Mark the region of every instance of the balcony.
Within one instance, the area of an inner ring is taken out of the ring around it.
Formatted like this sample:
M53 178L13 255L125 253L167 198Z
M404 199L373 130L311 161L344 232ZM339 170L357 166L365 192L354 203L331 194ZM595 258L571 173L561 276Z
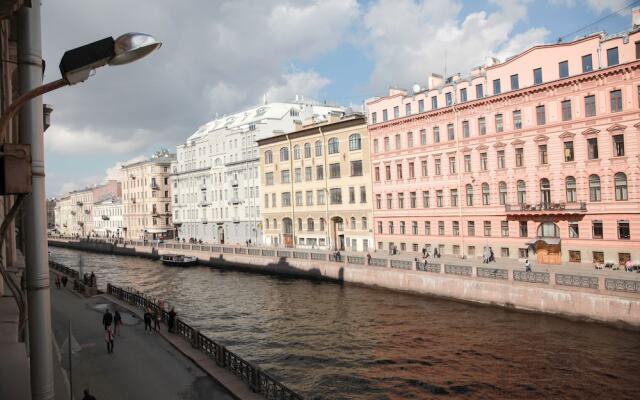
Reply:
M208 224L208 220L205 218L204 217L201 221L203 225L204 223L204 225Z
M76 205L81 207L83 206L83 202L82 201L78 201L77 200Z
M240 218L238 217L233 217L232 220L233 223L236 224L240 223Z
M207 207L212 204L208 201L202 201L198 203L198 206L203 207Z
M205 184L201 184L200 186L200 190L205 191L207 190L207 188Z
M111 219L110 218L108 215L103 215L101 216L102 220L103 220L107 221Z
M233 197L229 202L230 204L235 205L241 204L241 200L237 197Z
M75 216L76 214L76 212L74 211L70 211L70 214Z
M150 186L152 190L159 190L159 187L157 183L155 182L151 182Z
M232 179L231 182L231 186L235 187L239 185L239 183L237 179Z
M85 214L89 215L91 212L90 210L86 209L84 211Z
M524 217L547 216L561 216L582 215L586 214L587 210L586 202L566 203L548 203L526 204L505 205L505 213L510 217Z

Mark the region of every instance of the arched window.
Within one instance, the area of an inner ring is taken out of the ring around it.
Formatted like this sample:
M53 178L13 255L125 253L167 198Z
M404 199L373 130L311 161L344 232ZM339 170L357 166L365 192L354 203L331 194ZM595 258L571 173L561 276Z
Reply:
M601 191L600 180L599 176L594 174L589 176L589 185L590 201L594 202L598 202L601 201Z
M270 222L269 219L265 219L265 225L266 229L267 229L271 228L269 226Z
M282 228L283 230L281 231L285 234L291 234L293 233L293 229L292 220L289 218L284 218L282 221L283 226Z
M473 206L473 188L471 184L467 184L466 187L466 202L467 206Z
M332 138L328 140L328 154L335 154L339 152L339 142L337 138Z
M551 202L551 193L549 180L547 178L543 178L541 179L540 180L540 202L544 205L549 205Z
M264 153L265 160L265 164L272 164L273 162L273 158L272 151L268 150ZM218 157L215 162L215 165L218 166L222 164L220 159Z
M273 229L277 229L277 219L274 218L273 221Z
M500 181L502 182L499 182L499 199L500 205L505 205L507 201L507 185L504 181Z
M522 205L526 204L526 185L524 181L522 180L518 180L517 183L517 195L518 205Z
M615 196L617 201L624 201L628 200L627 177L624 173L620 172L615 174L614 178L615 186Z
M572 176L568 176L565 181L566 191L566 201L569 203L573 203L577 201L576 183L576 179Z
M305 143L304 146L304 157L306 158L310 158L311 156L311 147L310 143Z
M489 205L490 203L490 191L489 184L487 183L483 183L482 186L482 199L483 205Z
M287 147L282 147L280 150L280 161L288 161L289 159L289 151Z
M549 238L558 238L559 236L559 229L557 225L555 223L551 222L544 222L539 225L537 231L537 235L538 237Z
M320 218L319 223L319 227L320 231L324 231L325 229L325 222L324 218Z
M356 228L356 219L355 217L351 217L350 220L350 229L355 230Z
M307 221L307 229L309 232L313 232L314 230L314 219L312 218L308 218Z
M361 135L357 133L355 133L349 136L349 150L351 151L356 150L360 150L362 146L361 145Z
M317 157L322 156L322 152L323 148L322 143L319 139L315 143L315 156Z
M303 227L303 222L301 218L298 218L298 231L302 231Z
M362 217L361 222L361 228L364 230L368 229L368 222L366 217Z
M294 156L294 160L299 160L301 157L301 150L299 145L295 145L293 150Z

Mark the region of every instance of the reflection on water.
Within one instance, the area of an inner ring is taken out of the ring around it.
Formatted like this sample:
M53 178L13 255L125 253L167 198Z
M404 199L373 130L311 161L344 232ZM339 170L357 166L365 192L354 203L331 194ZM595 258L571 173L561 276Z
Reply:
M433 397L499 399L535 398L616 399L640 399L640 334L590 323L574 322L558 318L366 288L217 270L205 267L173 268L146 259L92 254L51 247L52 259L75 268L82 261L86 272L94 271L102 287L108 282L122 286L131 286L176 305L179 315L210 337L228 346L232 351L257 364L305 397L315 399L424 399Z

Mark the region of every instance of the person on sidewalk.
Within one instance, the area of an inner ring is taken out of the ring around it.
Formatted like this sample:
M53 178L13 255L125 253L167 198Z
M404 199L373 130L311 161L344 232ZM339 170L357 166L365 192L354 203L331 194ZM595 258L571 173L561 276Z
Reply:
M68 281L68 278L65 276L63 276L61 280L63 286L65 289Z
M114 322L114 336L119 336L120 334L121 327L122 323L122 319L120 314L118 310L115 310L113 318Z
M174 307L172 307L169 313L168 328L169 332L173 333L174 331L174 326L176 318L176 313Z
M83 393L84 393L82 400L96 400L96 398L92 395L90 393L88 389L85 389Z
M104 326L105 330L106 330L111 327L113 321L113 317L109 309L106 309L106 310L103 316L102 322Z
M114 337L113 332L111 328L111 326L109 326L106 331L105 334L105 340L107 347L108 353L113 353L114 345Z
M148 334L151 334L152 332L151 324L152 320L152 315L148 308L144 310L146 311L145 312L143 318L145 326L145 332L148 332Z
M55 280L55 284L58 290L59 288L60 290L61 283L60 276L58 275L57 274Z
M525 261L524 265L525 267L525 271L528 272L532 272L532 271L529 259L527 258Z
M153 316L154 330L158 332L160 331L160 315L157 308L155 308L153 312Z

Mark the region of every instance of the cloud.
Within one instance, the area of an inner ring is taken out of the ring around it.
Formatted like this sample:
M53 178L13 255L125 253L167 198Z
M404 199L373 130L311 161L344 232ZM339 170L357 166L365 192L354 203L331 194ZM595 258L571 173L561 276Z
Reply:
M88 128L81 130L77 130L71 129L65 126L51 126L47 131L45 138L45 145L47 149L58 153L67 154L79 154L86 155L94 153L99 154L126 154L137 151L147 146L150 141L153 141L152 135L148 132L140 130L130 133L128 137L119 137L106 134Z
M583 3L589 8L598 13L601 13L605 11L616 11L621 9L630 3L628 0L585 0L581 3ZM577 4L576 0L549 0L550 4L557 6L563 6L569 8L575 7Z
M292 99L297 95L303 95L307 98L317 97L322 89L330 83L330 80L312 71L307 72L302 72L287 74L283 76L284 83L272 86L267 91L269 100L276 101L284 101Z
M106 181L113 180L122 181L122 174L121 169L122 165L125 165L142 161L148 158L142 155L140 155L129 159L125 161L118 161L112 166L106 169L104 178L102 181L104 184Z
M408 86L414 82L425 83L428 72L443 73L446 67L447 73L460 72L464 75L473 67L482 64L488 56L512 54L534 45L541 43L548 34L546 29L539 28L531 29L517 35L512 35L516 23L526 18L528 1L516 0L489 1L496 7L496 11L489 13L485 11L474 12L462 17L460 13L462 9L461 2L452 0L437 0L433 2L409 0L381 0L371 5L364 16L365 43L371 48L374 65L373 73L370 79L370 87L377 88L392 85Z

